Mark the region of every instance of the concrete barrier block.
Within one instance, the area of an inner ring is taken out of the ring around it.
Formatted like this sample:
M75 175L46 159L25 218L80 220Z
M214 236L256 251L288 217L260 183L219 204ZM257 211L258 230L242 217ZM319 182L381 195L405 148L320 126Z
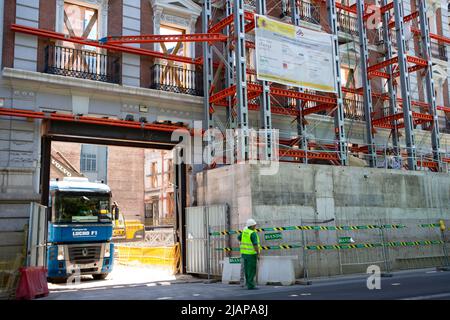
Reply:
M230 258L226 257L222 262L221 260L221 264L223 264L222 281L222 283L228 284L232 282L239 282L240 280L240 272L241 264L239 263L230 263Z
M265 285L269 283L280 283L283 285L293 285L295 282L295 272L294 261L299 258L295 256L261 256L258 266L258 270L257 281L259 285Z

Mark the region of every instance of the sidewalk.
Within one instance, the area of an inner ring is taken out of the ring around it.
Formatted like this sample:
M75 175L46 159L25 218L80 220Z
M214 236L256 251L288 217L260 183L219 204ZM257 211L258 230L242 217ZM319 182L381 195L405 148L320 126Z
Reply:
M201 283L206 280L198 279L190 275L171 275L168 271L152 267L143 267L131 266L115 265L112 273L104 280L93 280L91 276L81 276L81 283L48 283L49 290L55 292L69 291L81 289L90 289L111 287L120 288L120 287L134 285L132 286L146 285L150 283L162 284L171 283L169 284L184 283Z

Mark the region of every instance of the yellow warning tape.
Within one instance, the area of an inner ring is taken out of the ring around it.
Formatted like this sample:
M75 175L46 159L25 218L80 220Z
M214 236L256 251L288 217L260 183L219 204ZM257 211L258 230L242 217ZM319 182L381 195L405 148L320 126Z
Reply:
M282 231L305 230L328 231L334 231L359 230L384 229L396 229L405 228L405 225L397 224L396 225L390 224L383 225L352 225L330 226L309 226L305 225L301 226L296 226L274 227L257 228L254 230L258 232L273 231ZM237 234L241 234L243 230L222 230L224 231L211 232L210 235L213 236L219 236Z
M441 240L423 240L419 241L406 241L398 242L376 243L349 244L329 245L309 245L305 246L305 249L310 250L331 250L352 249L373 248L386 246L387 247L419 246L426 245L435 245L445 243ZM303 245L293 244L288 245L261 246L261 250L282 250L303 248ZM241 250L237 247L233 248L228 247L226 248L218 248L215 250L222 251L237 251Z

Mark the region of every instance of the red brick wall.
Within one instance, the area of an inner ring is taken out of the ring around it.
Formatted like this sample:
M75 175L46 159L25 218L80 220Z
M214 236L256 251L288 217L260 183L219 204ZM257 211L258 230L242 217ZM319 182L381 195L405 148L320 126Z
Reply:
M141 34L153 34L153 12L151 6L150 1L146 0L141 0ZM141 87L145 88L149 88L150 84L150 68L153 63L154 59L152 57L140 56L141 63L141 67L140 74L141 77L140 82ZM151 50L153 50L153 44L141 44L141 48Z
M123 214L130 219L144 219L144 149L112 146L108 146L108 184L112 191L113 197L113 201L117 201ZM141 217L136 217L137 214Z
M109 0L108 5L108 17L107 36L122 36L123 16L123 0ZM121 52L108 52L108 54L115 58L121 57ZM120 68L119 72L121 73L122 64L120 64Z
M120 36L122 35L123 15L123 1L121 0L109 0L108 9L108 25L107 32L109 36Z
M108 146L108 161L107 184L112 189L113 201L117 201L124 215L130 219L144 219L144 149L112 146ZM80 166L81 144L77 143L52 142L52 153L59 151L79 172ZM59 170L51 166L50 175L50 179L58 178L62 179L63 175ZM140 218L136 216L140 214Z
M81 144L77 143L72 143L58 142L54 141L52 144L52 154L56 154L56 152L60 152L70 163L76 170L80 171L80 162ZM53 179L57 178L62 179L64 176L59 170L51 166L50 174L50 178Z
M56 0L40 0L39 24L39 28L48 30L55 31L56 15ZM43 39L39 38L38 42L37 63L37 69L39 72L43 72L45 67L45 57L44 48L49 44L53 42L51 40Z
M4 11L3 42L2 65L2 67L13 67L14 55L14 32L10 28L12 23L15 23L16 9L16 0L7 0L4 4Z

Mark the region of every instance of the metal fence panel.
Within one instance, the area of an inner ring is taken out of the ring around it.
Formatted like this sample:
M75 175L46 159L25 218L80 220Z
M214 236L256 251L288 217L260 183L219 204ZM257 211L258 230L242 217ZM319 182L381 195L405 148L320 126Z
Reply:
M186 208L186 216L187 224L186 228L187 236L187 264L186 269L188 273L204 274L217 275L221 275L222 271L220 263L225 256L225 252L216 250L216 248L224 247L227 243L228 239L218 238L211 239L208 233L212 230L224 230L228 228L228 205L216 205L212 206L190 207Z
M46 260L47 228L47 207L41 205L33 202L30 206L30 224L28 240L28 250L27 265L35 267L38 266L46 266Z
M442 239L440 230L438 226L439 220L421 219L413 219L399 220L388 220L392 224L403 224L407 227L398 229L385 229L385 242L390 243L387 248L389 255L389 262L395 270L413 269L444 266L445 260L443 246L449 243L439 243ZM418 241L433 241L429 244L415 245L412 243ZM447 231L450 221L446 219Z
M304 278L329 276L343 274L366 273L369 266L377 265L384 274L388 274L392 271L412 268L439 267L450 267L448 254L450 221L445 219L446 231L441 231L439 227L439 219L389 219L385 218L375 219L346 219L325 221L303 220L299 218L265 221L258 220L257 228L262 248L262 255L269 256L293 256L298 260L295 264L297 277ZM212 228L212 239L218 238L223 240L222 246L214 249L222 248L228 256L239 257L239 243L236 238L245 225L231 225L229 229Z
M206 273L206 244L207 238L205 228L205 224L206 224L204 211L206 207L190 207L186 209L186 219L187 223L186 228L187 240L187 262L186 271L189 273Z
M212 275L219 276L222 274L222 265L221 263L224 259L226 255L223 251L216 250L216 248L226 247L229 243L229 238L225 237L226 238L213 238L209 236L209 234L213 228L214 229L225 230L229 228L229 224L228 205L216 205L206 207L209 227L208 230L208 238L209 242L208 246L209 250L209 261L210 261L208 273Z

